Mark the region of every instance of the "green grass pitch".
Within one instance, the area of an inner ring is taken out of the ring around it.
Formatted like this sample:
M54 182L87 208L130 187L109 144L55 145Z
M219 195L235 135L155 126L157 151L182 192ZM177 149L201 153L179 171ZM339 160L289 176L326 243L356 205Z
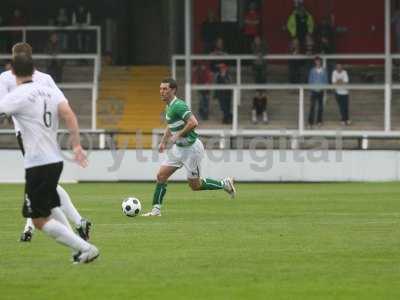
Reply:
M136 196L141 200L145 210L150 208L154 185L149 183L82 183L73 185L64 185L82 214L94 222L92 241L101 251L101 257L90 265L74 265L70 264L70 251L38 231L30 244L17 242L23 223L20 213L23 185L0 185L0 299L108 299L346 299L400 299L400 232L399 228L400 206L400 183L287 184L238 184L238 198L232 201L223 191L191 192L186 184L176 183L169 184L162 218L128 218L121 214L121 200L127 196Z

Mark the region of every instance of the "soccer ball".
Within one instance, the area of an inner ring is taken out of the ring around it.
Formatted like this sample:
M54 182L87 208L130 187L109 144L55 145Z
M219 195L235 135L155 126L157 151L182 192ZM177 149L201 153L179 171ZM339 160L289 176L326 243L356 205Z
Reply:
M126 216L130 217L134 217L140 214L141 210L141 205L140 200L134 197L129 197L125 199L124 199L122 203L122 211Z

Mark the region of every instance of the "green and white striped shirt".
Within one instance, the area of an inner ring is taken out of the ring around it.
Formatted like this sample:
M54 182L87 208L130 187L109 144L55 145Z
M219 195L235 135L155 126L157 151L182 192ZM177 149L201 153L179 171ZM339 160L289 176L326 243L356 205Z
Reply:
M166 107L166 118L169 129L174 134L183 129L186 124L188 120L192 114L187 105L184 101L175 97ZM193 130L189 131L184 137L179 138L176 143L177 146L183 147L192 145L196 141L198 134Z

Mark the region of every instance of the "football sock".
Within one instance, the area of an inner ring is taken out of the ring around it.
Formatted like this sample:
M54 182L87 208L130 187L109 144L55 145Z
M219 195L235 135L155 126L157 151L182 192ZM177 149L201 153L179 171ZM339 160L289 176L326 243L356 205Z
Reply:
M42 231L54 239L58 242L75 250L83 252L88 250L92 246L75 234L65 226L61 223L54 219L50 218L48 222L42 227Z
M208 178L202 178L201 181L201 185L200 189L203 190L216 190L223 189L224 186L222 181L218 180L216 180Z
M25 232L31 229L31 231L34 231L35 227L33 224L32 220L31 218L27 218L26 221L25 227L24 228L24 232Z
M166 193L166 189L167 185L166 183L157 183L155 191L153 197L153 206L156 207L160 208L162 204L163 200L164 197Z
M65 215L76 227L80 227L82 217L81 216L76 209L71 200L71 199L66 191L59 185L57 187L57 192L59 196L61 205L61 208L65 214Z
M73 232L73 231L65 215L61 209L60 207L56 207L51 210L51 217L59 222L69 229L69 230Z

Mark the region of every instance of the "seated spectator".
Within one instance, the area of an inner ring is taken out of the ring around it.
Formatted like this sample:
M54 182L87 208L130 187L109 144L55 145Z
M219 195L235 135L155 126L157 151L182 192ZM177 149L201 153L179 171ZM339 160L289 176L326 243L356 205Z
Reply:
M311 102L309 114L308 119L308 125L311 130L315 122L315 110L318 105L317 114L317 126L321 128L323 121L323 103L324 93L322 89L314 88L311 92ZM310 70L309 74L308 83L314 85L320 85L328 84L328 77L325 69L323 68L321 58L317 56L314 61L315 66Z
M253 42L255 37L260 35L260 13L257 9L256 10L257 6L255 2L250 2L248 11L246 13L244 17L244 24L243 28L244 42L243 52L246 53L250 53L251 49L251 46Z
M307 34L312 34L314 31L314 21L312 16L305 8L302 3L297 3L293 11L289 17L287 23L287 28L289 32L291 39L297 38L299 42L301 52L305 51L305 46L306 38Z
M192 75L193 83L198 84L213 84L213 75L207 63L202 61L200 64L195 66L194 70ZM199 105L199 109L198 114L202 120L208 120L209 116L209 108L210 90L200 90L199 93L200 98Z
M63 65L63 61L59 59L57 59L57 55L61 53L61 47L59 42L57 33L53 32L50 36L45 50L46 53L51 55L55 57L54 58L49 60L47 68L47 73L48 73L54 78L55 82L61 82L62 80Z
M214 12L210 9L208 13L207 19L202 23L202 34L204 53L209 53L214 50L213 49L218 35L218 30L219 22L218 22Z
M267 96L266 92L261 90L257 90L255 95L253 99L252 112L252 121L253 125L258 123L258 119L260 118L264 124L268 124L267 105Z
M216 90L215 93L215 97L218 99L223 116L222 123L224 124L228 124L232 123L232 115L231 111L232 101L232 91L230 90ZM216 75L215 83L219 84L228 84L232 82L231 78L228 71L228 67L227 65L222 63L218 65L219 69Z
M293 84L300 83L301 81L301 72L303 64L303 61L299 59L290 59L288 63L289 71L289 82ZM296 38L291 41L289 51L292 55L299 55L300 53L300 49L298 39L297 40Z
M266 83L267 79L267 66L266 61L264 57L267 53L267 47L266 43L262 40L261 40L260 36L256 36L254 39L252 46L252 52L256 57L256 58L253 62L253 68L255 83L259 84Z
M83 5L79 5L77 10L73 12L72 19L72 25L76 26L81 27L89 26L91 23L91 14ZM77 45L77 51L82 52L89 52L90 48L90 36L86 30L81 30L76 33L77 41L76 39Z
M351 122L349 118L349 90L342 88L336 89L335 94L338 105L341 118L342 125L351 125ZM344 85L349 83L349 77L347 71L343 69L342 65L338 62L335 69L332 74L332 84Z

